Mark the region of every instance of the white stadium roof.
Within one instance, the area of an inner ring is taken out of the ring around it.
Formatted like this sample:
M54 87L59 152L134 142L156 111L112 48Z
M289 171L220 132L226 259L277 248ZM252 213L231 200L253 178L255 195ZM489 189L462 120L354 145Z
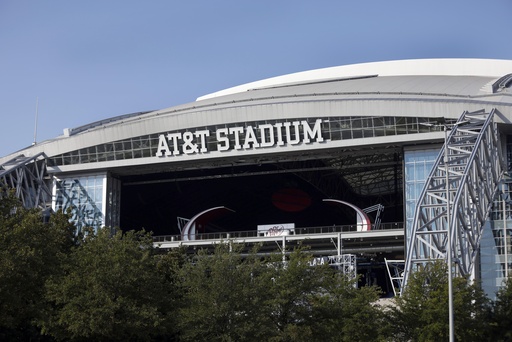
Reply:
M219 91L199 97L197 100L201 100L248 91L253 89L277 87L292 84L325 81L331 79L361 77L374 75L383 76L420 76L424 75L449 76L478 76L498 78L506 74L512 73L512 60L470 59L416 59L414 60L402 60L365 63L332 67L301 72L270 78L237 86Z

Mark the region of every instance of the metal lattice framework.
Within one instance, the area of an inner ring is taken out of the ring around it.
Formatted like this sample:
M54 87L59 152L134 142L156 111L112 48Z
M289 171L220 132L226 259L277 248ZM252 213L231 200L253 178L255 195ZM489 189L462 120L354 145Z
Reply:
M388 272L389 279L390 279L393 290L395 296L400 296L403 288L402 284L403 282L403 276L405 264L404 260L389 260L385 259L386 268Z
M36 208L47 209L51 208L52 193L48 184L48 178L46 164L46 157L43 152L31 157L20 155L0 165L0 188L14 189L16 197L20 199L24 207L29 208Z
M446 138L445 145L438 157L418 201L407 254L404 276L404 287L407 286L408 276L419 267L434 259L447 259L448 232L450 234L452 259L456 265L455 272L462 276L469 278L472 274L479 246L482 230L491 208L498 188L498 184L502 175L503 165L497 128L493 121L495 110L488 112L482 110L475 112L465 112L454 125L444 124L445 132L451 128L450 134Z
M328 257L328 262L330 266L335 268L340 271L350 279L357 280L357 269L356 254L342 254L340 255L334 255ZM353 285L357 287L356 281Z

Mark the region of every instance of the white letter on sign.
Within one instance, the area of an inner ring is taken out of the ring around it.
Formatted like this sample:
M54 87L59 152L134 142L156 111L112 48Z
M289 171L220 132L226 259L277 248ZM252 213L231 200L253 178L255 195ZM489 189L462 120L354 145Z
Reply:
M178 148L178 139L181 139L182 136L181 133L169 133L167 136L168 141L172 141L173 147L173 154L175 155L179 155L180 153L179 149Z
M259 146L259 142L258 144L257 138L254 131L252 126L247 126L246 129L246 133L243 147L244 149L248 149L252 147L250 145L252 144L254 148L258 148Z
M322 121L321 119L317 119L314 126L313 130L312 131L307 121L301 121L301 123L303 127L303 131L304 137L303 139L304 143L310 143L310 138L313 139L317 136L316 141L318 142L322 142L323 138L321 132L321 125Z
M262 124L264 125L259 125L260 135L260 147L270 147L274 145L274 132L273 128L275 128L270 124ZM268 137L268 142L267 139L267 135ZM267 134L268 131L268 136Z
M210 133L210 131L208 130L199 130L201 131L196 131L195 134L196 138L200 138L201 143L201 147L200 152L202 153L206 153L207 151L206 137L209 137Z
M220 151L227 151L229 148L229 138L227 137L228 133L228 128L221 128L216 131L217 145L217 150Z
M163 155L162 151L165 151L165 156L171 156L172 154L170 150L169 149L165 135L161 134L160 133L159 138L158 147L156 155L158 157L162 157Z

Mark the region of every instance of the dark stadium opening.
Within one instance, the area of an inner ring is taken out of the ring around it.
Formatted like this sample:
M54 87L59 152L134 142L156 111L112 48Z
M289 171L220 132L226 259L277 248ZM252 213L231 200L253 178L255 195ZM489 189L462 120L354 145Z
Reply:
M122 186L120 225L122 230L143 229L151 231L156 235L179 235L178 218L190 219L202 211L216 207L226 207L232 211L213 219L204 226L198 227L198 233L241 231L256 231L258 225L293 223L296 228L356 224L356 214L353 209L328 205L322 200L330 198L348 202L362 209L381 203L386 208L381 214L382 222L394 222L403 221L402 216L401 189L402 179L385 180L390 189L378 190L382 185L368 183L390 171L380 166L367 176L373 165L365 165L343 173L338 170L331 160L312 160L299 162L251 164L237 166L209 168L205 167L185 170L153 173L143 172L136 174L119 176ZM390 169L401 170L400 160L395 160ZM368 213L373 224L376 213ZM398 179L402 175L395 171L393 176ZM374 194L368 193L368 189L373 190ZM351 177L352 183L346 180Z
M189 219L202 211L215 207L223 206L232 209L232 213L213 220L206 229L210 232L217 231L243 231L256 230L258 224L295 223L297 227L307 227L337 224L351 224L350 218L344 213L322 203L322 194L306 183L289 176L271 175L216 179L155 183L122 187L123 201L121 205L121 225L123 229L138 229L143 228L153 231L155 235L176 235L180 233L177 224L177 217Z

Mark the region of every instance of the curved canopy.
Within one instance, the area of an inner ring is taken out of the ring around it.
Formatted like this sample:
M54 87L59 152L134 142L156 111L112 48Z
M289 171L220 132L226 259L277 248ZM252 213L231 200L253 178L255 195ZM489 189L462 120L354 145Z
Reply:
M347 206L351 208L356 212L357 220L357 231L366 231L371 230L371 222L369 218L365 212L363 210L356 206L348 202L332 199L324 199L323 201L329 203L327 204L336 205L340 205Z
M182 240L185 241L195 240L197 228L202 227L216 218L235 211L223 206L208 209L201 212L194 216L184 227L182 231Z

